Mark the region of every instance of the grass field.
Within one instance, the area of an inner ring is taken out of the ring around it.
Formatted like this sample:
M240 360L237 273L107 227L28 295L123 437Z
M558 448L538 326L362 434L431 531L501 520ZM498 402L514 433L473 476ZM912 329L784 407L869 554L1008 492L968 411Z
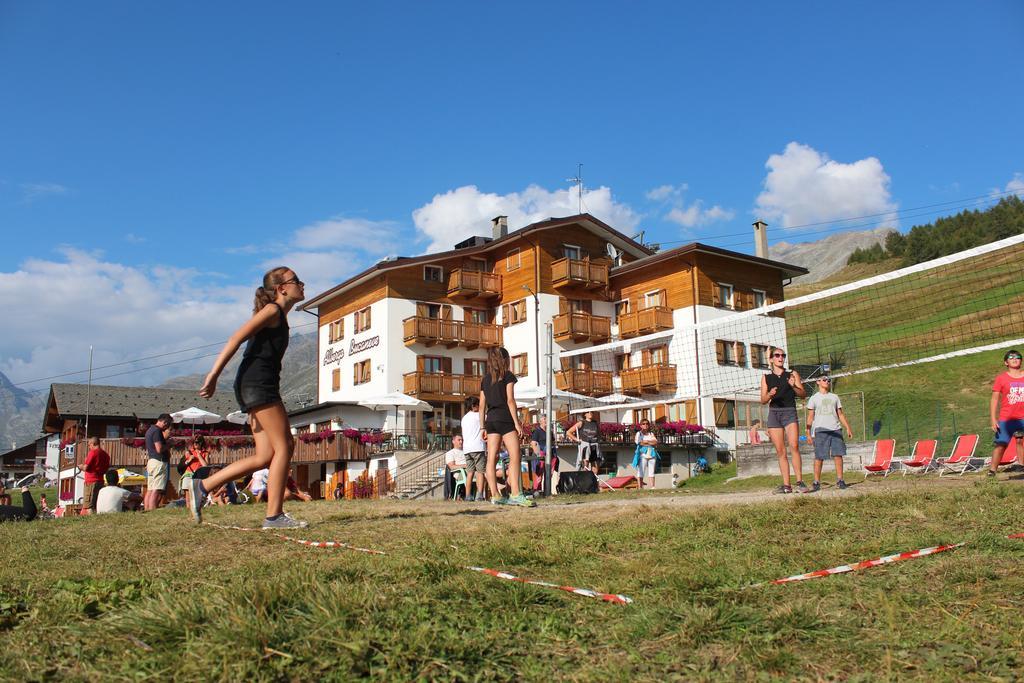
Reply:
M124 680L347 680L367 676L389 680L660 680L673 679L1010 680L1021 672L1024 542L1004 539L1009 532L1024 531L1022 482L926 478L856 484L850 491L763 499L760 492L726 495L739 482L723 482L724 470L669 496L627 492L558 500L529 511L447 503L374 502L312 503L291 508L316 524L302 534L311 539L338 539L387 551L387 556L306 548L262 534L192 527L177 510L0 525L0 541L8 560L0 568L0 642L4 680ZM752 583L890 553L966 539L969 546L934 557L794 585L747 588ZM540 587L516 584L467 571L465 565L492 567L528 577L629 595L635 604L623 607ZM216 509L212 521L256 525L259 508Z

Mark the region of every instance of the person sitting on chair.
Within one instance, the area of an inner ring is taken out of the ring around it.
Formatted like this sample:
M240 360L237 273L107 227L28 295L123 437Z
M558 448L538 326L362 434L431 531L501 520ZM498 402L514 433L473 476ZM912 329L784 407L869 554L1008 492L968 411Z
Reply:
M456 470L461 470L465 482L467 462L463 448L463 438L461 434L457 434L453 436L453 448L446 452L444 457L445 465L445 486L444 490L445 498L453 498L455 491L455 484L454 475ZM462 497L465 498L466 493L464 484L463 488Z

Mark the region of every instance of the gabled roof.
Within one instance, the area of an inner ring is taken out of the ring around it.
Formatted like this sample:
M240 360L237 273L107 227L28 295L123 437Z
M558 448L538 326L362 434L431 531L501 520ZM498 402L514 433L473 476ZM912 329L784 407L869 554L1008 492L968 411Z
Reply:
M135 418L142 420L153 420L162 413L170 413L193 406L224 416L239 409L231 390L220 389L210 400L199 397L197 390L148 387L107 386L78 384L52 384L44 417L44 431L46 431L46 422L52 411L63 418L82 418L87 412L93 417L112 417Z
M647 257L655 253L588 213L550 219L534 223L509 233L503 237L489 241L479 246L457 249L414 257L400 257L379 262L367 269L336 286L309 299L298 308L305 311L315 308L337 295L368 280L377 273L418 264L424 264L459 256L470 256L488 252L502 245L531 233L574 224L581 225L604 236L618 247L638 258Z
M703 253L720 256L738 261L760 265L780 270L785 277L796 277L810 273L808 269L798 266L704 244L697 242L653 254L629 263L612 268L610 273L612 277L648 267L652 265L675 257L687 255L693 253Z

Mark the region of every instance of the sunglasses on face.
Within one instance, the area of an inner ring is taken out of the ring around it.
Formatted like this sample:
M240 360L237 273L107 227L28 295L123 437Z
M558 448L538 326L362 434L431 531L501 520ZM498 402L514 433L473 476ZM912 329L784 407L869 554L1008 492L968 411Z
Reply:
M778 353L774 353L773 352L772 357L786 358L786 354L785 353L777 352Z
M1021 360L1022 357L1019 355L1010 355L1006 357L1006 360Z
M285 281L281 283L282 285L293 284L298 285L296 286L304 287L304 282L296 277Z

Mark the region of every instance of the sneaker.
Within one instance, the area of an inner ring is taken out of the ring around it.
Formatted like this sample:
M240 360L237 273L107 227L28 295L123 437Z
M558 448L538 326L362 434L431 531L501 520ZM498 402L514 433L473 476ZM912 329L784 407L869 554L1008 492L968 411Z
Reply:
M501 506L509 504L509 499L506 495L498 498L492 498L491 501L492 505L496 505Z
M994 477L996 476L996 472L990 469L986 471L986 477Z
M849 487L843 479L839 479L838 481L837 479L836 487L841 490L845 490Z
M198 524L202 522L202 509L206 497L201 488L201 479L190 478L188 486L189 496L188 505L191 516L194 522Z
M796 483L797 490L801 493L808 493L809 490L805 483L801 480Z
M814 481L811 488L811 492L819 492L821 489L821 485L819 481Z
M262 526L264 530L292 529L308 527L308 522L294 519L286 513L282 513L273 519L265 519Z
M518 495L511 497L507 500L507 504L525 507L536 507L536 503L530 498L528 498L522 493Z
M772 491L775 494L788 494L792 493L792 487L788 485L781 485Z
M486 502L486 500L487 500L485 496L481 494L482 495L478 495L475 499L476 502Z

